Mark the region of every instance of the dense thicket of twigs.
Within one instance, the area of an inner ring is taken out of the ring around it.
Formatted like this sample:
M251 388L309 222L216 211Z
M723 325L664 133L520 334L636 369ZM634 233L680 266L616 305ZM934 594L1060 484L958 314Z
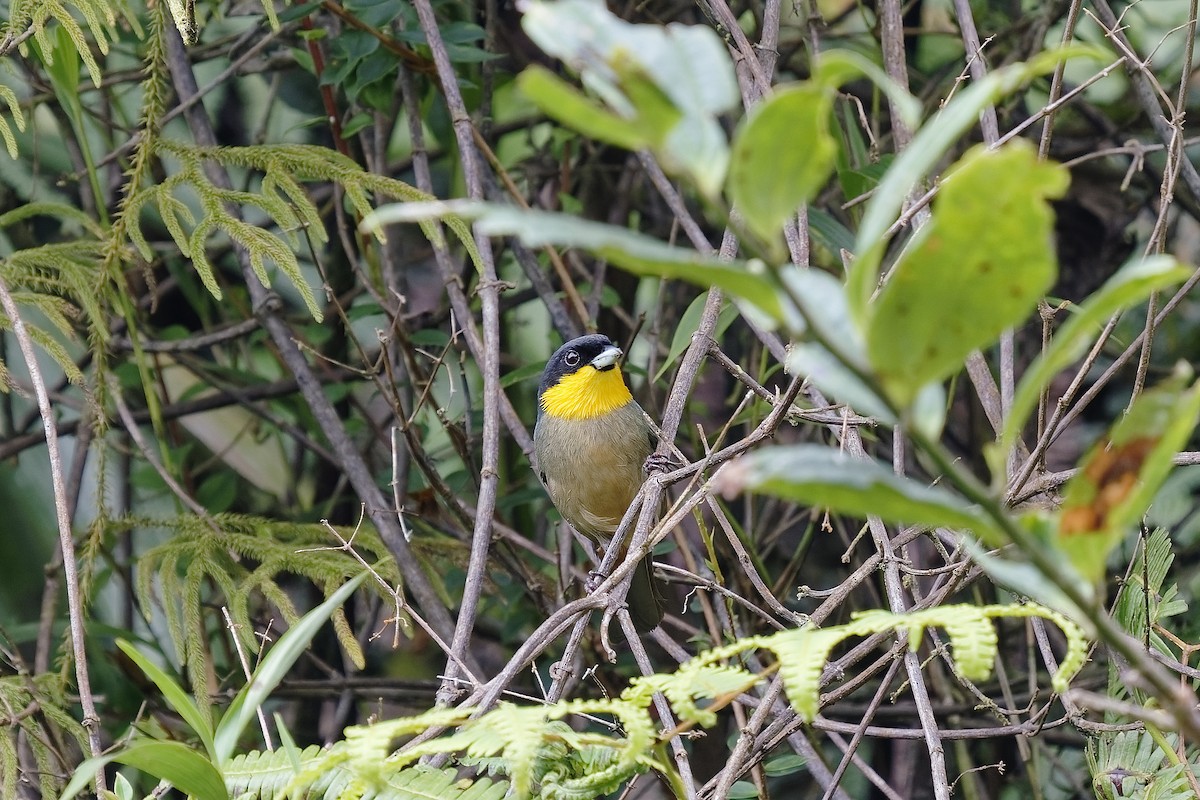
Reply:
M885 527L767 498L714 497L704 482L720 464L769 439L864 449L916 476L930 477L890 429L820 401L782 368L786 344L714 294L680 283L635 278L586 255L476 238L478 267L461 239L394 227L384 243L358 229L363 207L417 195L391 178L438 197L466 196L579 214L710 252L733 253L737 245L651 157L595 144L549 122L513 91L512 77L530 63L554 64L525 38L512 3L322 1L281 8L276 29L256 2L199 3L200 43L186 48L161 4L131 3L98 33L83 20L95 2L69 6L99 63L96 87L62 22L14 15L0 46L1 81L16 90L28 127L16 132L17 158L0 157L5 343L12 388L0 408L6 526L0 537L0 769L24 797L37 797L136 723L152 729L174 724L112 644L118 634L158 649L197 695L215 703L246 680L234 644L254 649L367 562L386 584L362 595L274 695L294 740L332 742L348 724L456 702L619 693L630 674L668 670L705 646L780 627L843 622L855 611L1003 600L949 533ZM843 47L872 55L932 113L967 82L1060 43L1093 42L1110 56L1078 60L985 113L969 145L1023 136L1072 169L1072 190L1057 206L1061 279L1041 315L971 363L955 383L946 436L956 453L986 478L980 448L995 436L1016 380L1066 312L1056 302L1082 300L1132 254L1168 252L1195 262L1200 232L1200 175L1187 154L1195 3L1173 0L1124 6L1104 0L1047 3L655 2L611 6L625 20L715 26L732 49L747 106L779 83L807 76L814 51ZM1058 642L1051 628L1006 622L995 679L976 687L960 677L936 632L917 652L882 634L836 652L827 667L821 717L806 729L775 693L729 708L707 738L671 740L676 764L698 797L722 796L736 779L785 797L1091 797L1086 740L1104 741L1095 769L1100 792L1118 783L1104 735L1147 717L1100 649L1070 697L1050 694ZM605 596L571 607L593 566L555 516L529 465L537 372L560 341L596 328L628 345L630 382L677 463L643 498L673 529L657 560L671 586L666 624L645 642L628 642L603 616ZM1048 396L1007 489L1011 503L1052 504L1084 447L1139 389L1196 351L1195 275L1176 292L1116 321ZM798 258L839 275L864 197L912 135L866 82L838 98L835 120L844 151L837 175L791 232ZM1144 562L1111 580L1148 591L1132 629L1182 643L1162 658L1187 681L1195 624L1172 618L1192 596L1200 538L1191 509L1193 474L1181 469L1146 522L1174 528L1172 572L1152 577ZM24 348L51 341L67 349L30 371ZM53 412L50 458L37 400ZM67 561L54 531L75 538ZM915 195L908 223L929 200Z

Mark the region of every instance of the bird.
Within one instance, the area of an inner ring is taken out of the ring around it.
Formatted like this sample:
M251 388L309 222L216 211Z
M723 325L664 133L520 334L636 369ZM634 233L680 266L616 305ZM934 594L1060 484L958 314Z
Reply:
M607 335L590 334L567 341L551 355L542 373L538 389L538 413L533 438L541 482L561 516L579 532L598 544L606 546L646 479L645 464L655 449L655 438L642 409L630 393L619 366L624 353ZM649 556L637 564L626 599L634 627L642 634L655 628L664 616L661 597L652 575Z

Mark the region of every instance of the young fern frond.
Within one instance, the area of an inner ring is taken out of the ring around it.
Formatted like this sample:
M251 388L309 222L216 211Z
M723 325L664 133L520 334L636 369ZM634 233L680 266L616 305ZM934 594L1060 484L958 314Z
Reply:
M280 750L273 752L255 752L235 757L223 771L229 796L265 798L300 797L327 800L361 795L353 792L360 784L352 771L346 768L345 761L337 761L337 752L345 746L340 743L327 752L313 745L297 753ZM480 778L472 782L462 781L456 769L437 769L416 764L403 769L387 771L375 793L369 795L376 800L427 800L432 797L441 800L502 800L508 792L508 782Z
M467 763L481 764L510 776L513 795L584 799L610 793L634 776L651 768L667 769L653 757L659 731L650 710L655 693L661 692L670 702L674 713L684 722L708 726L715 724L719 707L754 685L763 677L727 663L750 650L770 649L776 656L791 706L808 722L819 709L819 677L832 647L847 638L894 631L906 634L914 651L920 644L926 627L943 627L949 635L957 670L967 679L982 680L989 676L996 654L995 619L1037 616L1056 623L1067 637L1068 650L1052 682L1056 691L1063 691L1085 661L1088 644L1079 628L1066 618L1044 607L1031 605L945 606L901 615L877 610L857 615L847 624L824 629L806 628L744 639L697 655L674 672L634 679L620 697L559 702L551 705L520 707L505 703L472 720L473 708L439 709L421 715L346 729L345 749L335 748L326 764L307 771L342 767L373 788L385 777L427 755L462 753ZM565 716L613 716L625 735L575 731L561 724ZM427 729L453 726L457 730L390 755L394 740ZM578 754L586 750L594 757L587 769L578 771Z

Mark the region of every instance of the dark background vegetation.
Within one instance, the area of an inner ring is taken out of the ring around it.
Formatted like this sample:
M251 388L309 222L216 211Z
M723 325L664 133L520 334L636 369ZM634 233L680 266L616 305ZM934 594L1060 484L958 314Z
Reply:
M469 195L579 215L687 245L685 218L717 249L723 234L685 187L672 185L650 158L587 140L549 121L514 89L513 77L531 62L562 69L530 43L509 0L340 0L280 5L276 29L255 1L198 2L200 42L184 50L160 3L129 0L97 43L85 14L104 4L67 5L99 63L97 88L60 20L36 21L10 2L0 69L27 121L14 159L0 154L0 215L50 201L79 209L79 220L54 211L3 219L0 276L11 291L61 298L69 325L59 331L47 307L26 299L27 321L67 347L78 381L49 357L40 363L58 425L62 460L50 464L31 377L11 332L4 333L11 390L0 399L0 726L5 786L33 798L64 780L88 751L68 633L65 582L81 588L97 744L108 747L132 725L171 735L176 721L113 642L133 638L215 706L246 681L221 609L233 605L243 639L267 641L359 567L345 550L303 555L298 550L339 546L324 520L337 527L393 586L402 579L420 624L397 635L387 592L361 592L338 635L321 636L273 698L299 744L336 741L345 725L424 710L456 693L443 681L474 542L491 537L469 640L455 645L482 678L493 676L558 603L577 595L589 563L562 528L528 464L537 372L559 342L590 329L628 345L628 380L648 415L660 421L679 370L694 381L674 441L687 461L750 434L787 383L777 340L759 335L728 302L714 323L701 315L705 294L689 284L634 277L582 252L535 251L507 239L490 242L497 280L482 280L461 246L437 247L415 226L390 228L385 244L360 231L343 183L301 174L324 231L243 204L247 221L285 242L324 317L316 322L296 284L270 263L271 295L258 284L226 231L204 238L219 300L181 250L154 204L129 218L128 199L180 171L180 158L150 140L221 146L314 144L441 198ZM749 42L775 41L775 83L806 78L815 52L842 47L879 61L920 100L926 119L975 77L1066 42L1090 42L1110 55L1082 59L1006 98L955 152L1017 130L1071 170L1071 190L1056 206L1060 279L1042 315L1016 331L1011 362L996 349L983 355L1000 386L1020 375L1064 314L1060 301L1081 301L1133 254L1166 252L1194 264L1200 244L1200 179L1188 159L1193 4L1180 0L1052 2L651 2L609 6L626 21L740 27ZM1087 798L1121 784L1103 760L1089 768L1084 753L1114 731L1109 718L1052 700L1040 644L1024 624L1003 624L997 676L972 695L928 643L919 653L947 767L939 778L895 647L836 651L821 720L732 764L728 748L750 711L726 711L718 728L689 743L697 785L734 768L748 790L780 797L935 797L952 781L957 797ZM875 541L857 520L754 496L702 505L658 553L671 570L670 619L649 649L659 671L705 646L795 621L783 609L828 625L888 604ZM1130 345L1145 327L1145 308L1124 315L1072 388L1073 369L1052 387L1067 417L1058 429L1031 426L1026 441L1054 440L1021 497L1047 506L1086 446L1127 406L1134 383L1150 384L1197 353L1200 309L1186 291L1153 329L1153 349ZM807 211L811 265L839 276L867 195L912 133L894 125L886 100L867 82L850 85L834 106L839 169ZM1179 468L1145 521L1170 528L1174 565L1152 592L1156 619L1184 643L1200 634L1184 609L1200 585L1200 528L1193 504L1197 467ZM906 605L1007 600L941 538L896 538ZM954 380L946 442L985 479L981 448L995 436L975 381ZM571 652L570 697L617 693L636 670L629 658L606 662L595 623ZM776 431L777 441L831 442L841 409L821 409ZM79 575L64 574L49 476L63 475ZM419 12L431 13L468 116L456 121ZM47 244L95 243L69 258L77 283L53 283L68 265L18 259ZM261 164L218 159L233 187L252 195L264 188ZM1102 649L1078 684L1126 701ZM892 432L862 424L866 446L890 461ZM1113 596L1136 550L1134 536L1111 566ZM782 607L768 608L746 578L750 562ZM709 590L716 581L765 610L759 616ZM564 649L550 640L536 666L543 682ZM545 687L524 671L509 688L536 697ZM149 258L135 251L127 229L137 226L150 244ZM183 188L177 195L199 215L203 191ZM365 187L374 205L397 199L379 186ZM663 789L647 776L634 789L653 798ZM363 647L366 666L355 666L347 639ZM505 401L484 401L496 376Z

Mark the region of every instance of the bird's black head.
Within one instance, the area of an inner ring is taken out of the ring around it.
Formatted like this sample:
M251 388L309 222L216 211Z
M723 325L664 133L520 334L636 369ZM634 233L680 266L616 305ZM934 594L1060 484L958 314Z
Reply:
M591 365L600 370L614 369L617 362L611 351L616 350L616 357L622 354L610 337L600 334L590 334L571 340L564 344L550 357L542 374L538 390L539 396L549 388L558 383L562 378L575 372L584 366ZM600 357L600 364L592 363Z

